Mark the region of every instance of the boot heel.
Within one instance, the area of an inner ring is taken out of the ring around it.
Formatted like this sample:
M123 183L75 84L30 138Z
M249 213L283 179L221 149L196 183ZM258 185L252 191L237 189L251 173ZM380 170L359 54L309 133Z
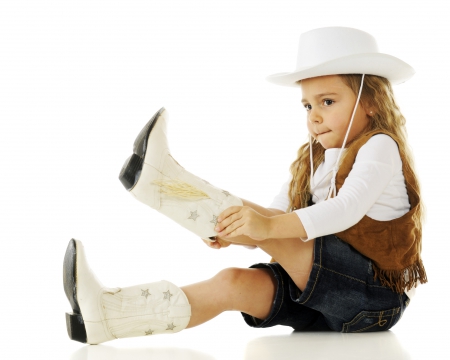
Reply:
M84 343L87 343L87 337L86 330L83 318L81 314L71 313L66 313L66 323L68 334L70 339Z
M126 160L122 169L120 173L119 178L124 187L129 191L133 188L138 181L142 170L143 164L144 159L135 154L134 153L131 157Z

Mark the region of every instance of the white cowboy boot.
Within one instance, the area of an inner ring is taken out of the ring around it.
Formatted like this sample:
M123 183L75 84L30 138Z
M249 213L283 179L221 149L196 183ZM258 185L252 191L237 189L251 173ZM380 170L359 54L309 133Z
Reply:
M191 309L187 297L181 289L167 281L163 281L124 288L107 288L102 285L88 266L82 242L72 239L67 248L64 260L63 275L65 292L73 310L73 314L66 313L66 321L69 337L73 340L91 344L97 344L118 338L153 335L164 333L173 333L183 330L188 325L191 314Z
M187 171L174 160L170 153L167 137L166 123L167 119L167 113L163 107L156 113L141 131L135 141L132 156L126 160L119 177L124 187L140 201L159 211L202 238L214 241L217 234L214 230L218 215L230 206L243 206L242 200L226 191L217 188Z

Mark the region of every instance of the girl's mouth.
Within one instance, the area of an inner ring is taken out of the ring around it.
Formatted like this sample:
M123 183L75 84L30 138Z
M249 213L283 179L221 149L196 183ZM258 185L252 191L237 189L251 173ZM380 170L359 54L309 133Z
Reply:
M331 131L324 131L326 132L317 133L317 136L325 134Z

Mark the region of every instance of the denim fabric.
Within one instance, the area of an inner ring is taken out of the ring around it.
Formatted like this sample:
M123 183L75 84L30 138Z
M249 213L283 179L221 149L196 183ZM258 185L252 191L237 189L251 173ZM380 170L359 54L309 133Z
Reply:
M409 298L404 294L398 294L374 280L374 274L371 260L359 253L352 247L334 235L329 235L315 239L314 252L314 261L309 280L304 291L299 290L289 276L278 263L262 263L251 266L253 268L270 268L278 284L274 301L271 312L265 320L257 319L247 314L242 314L247 324L253 327L269 327L277 325L289 326L299 331L328 331L351 332L367 332L388 330L398 322L409 303Z

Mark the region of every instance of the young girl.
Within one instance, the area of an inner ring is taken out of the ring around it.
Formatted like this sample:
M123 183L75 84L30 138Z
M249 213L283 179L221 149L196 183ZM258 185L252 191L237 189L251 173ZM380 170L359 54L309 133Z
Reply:
M253 265L250 269L227 268L207 281L180 288L166 281L122 288L106 288L97 279L87 264L83 246L79 240L70 240L64 261L64 289L74 312L66 316L69 337L74 340L95 344L122 337L141 336L175 332L201 324L228 310L241 311L247 324L254 327L286 325L298 330L329 330L345 332L385 331L397 323L407 306L417 283L428 281L420 258L422 210L419 188L406 138L405 121L394 99L391 84L404 82L414 74L413 69L401 60L378 52L374 37L355 29L334 27L314 30L301 35L297 68L294 72L272 75L268 80L283 85L300 86L310 140L299 148L297 160L291 165L291 177L269 208L264 208L215 187L185 170L170 155L166 135L166 113L163 108L153 117L136 139L133 155L127 160L120 175L121 182L136 198L161 212L200 236L212 247L219 248L229 243L257 246L274 258L273 262Z

